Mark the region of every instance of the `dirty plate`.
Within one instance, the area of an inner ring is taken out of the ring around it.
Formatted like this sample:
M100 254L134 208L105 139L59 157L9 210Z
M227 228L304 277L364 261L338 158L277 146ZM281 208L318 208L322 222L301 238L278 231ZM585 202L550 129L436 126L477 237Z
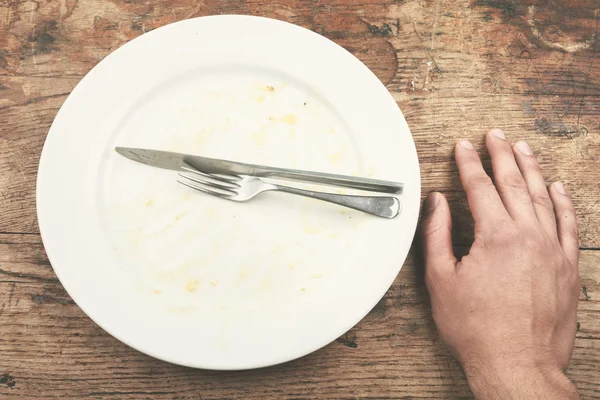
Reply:
M244 369L271 365L300 357L329 343L362 319L385 293L402 267L414 234L419 208L420 186L418 160L409 129L394 100L377 78L358 60L336 44L308 30L279 21L249 16L217 16L188 20L159 28L126 44L97 65L73 91L57 115L44 146L39 169L37 199L39 223L46 251L61 282L83 311L109 333L134 348L162 360L193 367L216 369ZM128 161L114 152L115 146L163 149L251 163L369 177L404 182L403 211L393 220L378 218L323 202L279 193L267 193L248 203L240 204L206 196L176 183L176 174Z

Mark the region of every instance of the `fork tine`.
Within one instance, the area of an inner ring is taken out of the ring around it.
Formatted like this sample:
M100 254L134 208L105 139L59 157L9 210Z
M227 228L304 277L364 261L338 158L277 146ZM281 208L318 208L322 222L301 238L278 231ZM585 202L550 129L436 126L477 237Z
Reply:
M214 188L228 192L232 194L236 194L235 189L240 187L238 185L228 182L224 182L209 176L195 174L179 173L180 178L181 177L209 187Z
M241 186L233 182L233 178L229 178L229 175L213 174L208 174L191 168L185 167L180 167L185 171L178 174L193 180L197 179L203 183L206 182L215 183L221 185L227 186L230 188L236 188Z
M229 181L232 183L233 183L242 179L242 177L238 175L232 174L211 174L211 175L219 178L225 180Z
M230 195L214 190L209 189L204 187L199 184L193 182L189 182L182 180L177 179L177 182L183 185L198 191L217 197L229 199Z
M235 188L228 184L223 184L219 181L214 181L203 178L195 175L191 176L184 174L180 173L179 176L183 178L193 182L197 185L200 185L206 189L214 190L218 190L223 192L228 195L236 195L237 193L235 190Z
M242 179L242 177L238 175L232 174L208 174L200 171L192 167L187 166L183 166L180 168L190 173L200 175L209 178L217 180L224 180L232 183Z

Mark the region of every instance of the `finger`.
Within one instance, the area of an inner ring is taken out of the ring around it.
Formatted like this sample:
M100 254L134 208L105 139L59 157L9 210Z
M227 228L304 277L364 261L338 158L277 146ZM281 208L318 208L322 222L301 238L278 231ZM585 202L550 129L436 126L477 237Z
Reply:
M456 160L459 171L461 181L466 193L469 205L476 227L486 221L493 223L510 218L490 178L484 170L479 157L477 153L470 142L466 141L461 141L456 147Z
M518 167L510 144L502 131L498 129L493 129L486 137L486 144L491 158L495 184L502 201L508 212L514 220L531 220L535 218L535 212L530 197L527 185Z
M528 188L529 195L535 211L536 216L542 227L546 232L554 237L557 233L556 218L554 207L539 165L529 146L525 142L520 141L513 147L513 152L519 168Z
M558 236L561 246L567 257L573 266L578 267L579 249L579 238L578 229L575 211L571 198L566 192L564 185L560 182L555 182L550 187L549 193L555 210Z
M448 204L446 199L441 193L431 192L428 197L425 206L425 215L422 226L423 243L426 269L426 276L427 284L435 286L436 282L440 282L442 276L453 271L457 261L453 253L451 235L452 223Z

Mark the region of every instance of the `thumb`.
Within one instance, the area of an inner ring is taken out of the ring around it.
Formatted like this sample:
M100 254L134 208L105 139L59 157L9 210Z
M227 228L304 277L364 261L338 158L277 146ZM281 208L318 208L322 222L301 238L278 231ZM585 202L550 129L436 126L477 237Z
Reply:
M453 270L457 262L453 252L451 235L452 225L451 217L447 200L441 193L433 192L429 194L425 206L425 216L422 225L422 230L426 272L426 277L432 277L451 269Z

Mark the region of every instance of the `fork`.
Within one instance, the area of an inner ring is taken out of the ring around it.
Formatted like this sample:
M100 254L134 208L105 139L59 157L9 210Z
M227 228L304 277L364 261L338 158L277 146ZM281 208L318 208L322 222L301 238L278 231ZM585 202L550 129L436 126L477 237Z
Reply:
M295 194L311 198L322 200L347 207L381 217L390 219L395 217L401 209L400 201L395 197L389 196L366 196L334 194L307 190L265 182L261 178L242 174L207 174L188 167L181 167L185 172L179 174L178 182L195 190L218 197L239 202L247 201L263 192L272 190Z

